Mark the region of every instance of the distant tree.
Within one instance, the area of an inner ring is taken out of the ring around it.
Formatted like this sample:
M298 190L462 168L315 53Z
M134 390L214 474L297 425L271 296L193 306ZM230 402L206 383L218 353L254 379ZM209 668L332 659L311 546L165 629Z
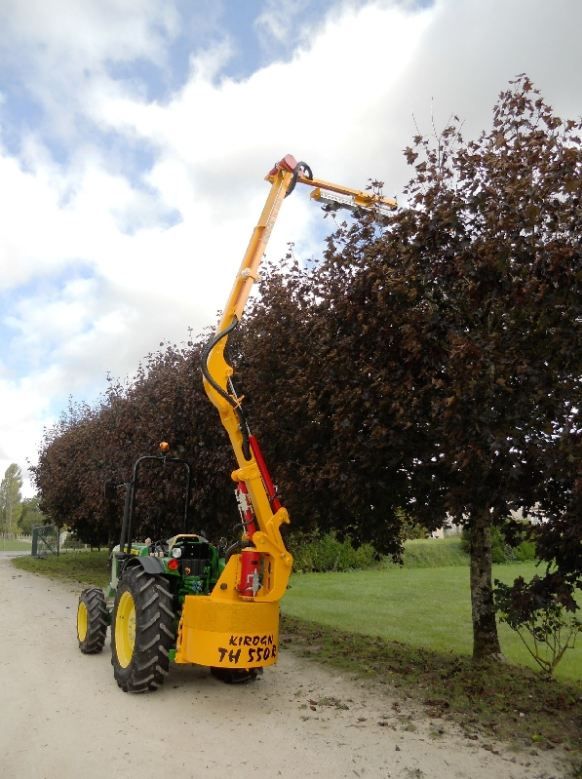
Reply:
M22 509L18 523L18 527L23 535L30 535L34 527L45 524L48 520L39 508L39 499L37 495L33 497L23 499L21 505Z
M0 533L11 535L17 533L18 523L22 508L21 501L22 475L19 465L12 463L6 470L0 486Z

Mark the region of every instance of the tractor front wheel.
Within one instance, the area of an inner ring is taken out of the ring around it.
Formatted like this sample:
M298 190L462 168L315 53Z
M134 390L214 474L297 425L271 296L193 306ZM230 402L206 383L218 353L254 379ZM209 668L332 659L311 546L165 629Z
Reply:
M104 595L101 589L93 587L84 590L80 595L77 613L77 636L80 650L85 654L96 654L102 651L106 636L108 621L108 614Z
M119 686L126 692L144 692L155 689L162 684L169 669L169 650L174 646L174 618L171 593L166 579L149 575L139 566L132 566L125 570L118 586L113 612L111 641L114 676Z

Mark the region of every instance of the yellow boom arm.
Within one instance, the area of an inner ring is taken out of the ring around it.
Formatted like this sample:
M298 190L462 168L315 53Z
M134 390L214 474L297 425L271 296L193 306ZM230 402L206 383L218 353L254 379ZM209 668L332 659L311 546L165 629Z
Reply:
M231 474L238 487L239 505L245 529L240 553L231 555L223 572L210 595L186 595L179 625L175 660L179 663L195 663L232 669L261 667L275 663L278 650L279 602L286 589L293 561L283 542L280 526L289 522L287 511L280 505L256 440L251 434L241 408L241 398L237 397L231 381L233 370L225 359L225 349L229 335L240 321L253 284L258 278L258 269L283 200L298 183L311 187L313 199L351 208L361 207L384 213L397 205L394 200L315 179L308 166L287 155L265 176L271 186L266 202L245 253L217 330L204 352L202 362L205 392L218 411L229 438L239 467Z
M308 166L288 154L265 176L271 187L257 225L254 229L215 335L207 349L204 362L204 386L209 399L217 408L232 445L238 465L232 475L234 482L243 481L246 485L258 527L252 538L253 546L273 557L274 569L254 598L258 599L278 600L284 592L290 572L292 560L284 545L279 531L280 525L289 521L286 510L280 507L273 511L273 501L266 488L264 474L253 451L248 444L248 433L241 409L241 400L236 396L231 380L233 370L226 360L224 354L228 336L240 321L253 284L258 278L258 270L268 241L283 201L297 183L312 187L312 199L348 207L372 209L384 213L397 207L395 200L314 178Z

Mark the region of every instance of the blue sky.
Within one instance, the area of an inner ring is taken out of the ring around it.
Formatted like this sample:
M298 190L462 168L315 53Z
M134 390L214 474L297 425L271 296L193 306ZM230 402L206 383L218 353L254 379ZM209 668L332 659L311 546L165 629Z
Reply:
M145 51L132 58L116 52L101 63L110 78L131 88L138 87L141 96L148 101L166 102L189 80L190 58L196 51L221 46L227 39L231 48L231 55L220 70L220 77L242 80L274 61L287 61L292 57L296 46L309 37L309 29L317 27L333 9L342 6L334 0L295 0L291 2L272 3L253 0L180 0L170 4L173 10L173 25L164 25L160 20L152 19L152 34L157 33L166 49L166 56L158 60L150 59ZM46 119L47 110L28 87L30 79L34 77L35 50L44 45L39 37L25 42L24 63L21 49L17 51L4 40L3 79L4 110L10 114L11 122L6 126L3 139L7 150L19 153L22 135L31 131ZM57 160L65 162L70 151L56 132L50 133L50 121L45 129L45 138ZM71 2L54 2L54 8L64 12ZM9 16L16 4L9 1L3 15ZM432 0L420 0L414 7L429 6ZM34 8L35 2L25 0L20 6ZM138 9L141 3L128 2L126 6ZM77 128L81 135L90 128L81 125ZM90 9L91 3L80 2L81 6ZM135 150L126 148L127 155L135 154ZM103 142L120 140L103 137ZM366 3L353 3L355 8ZM280 27L284 21L284 36ZM86 69L90 75L91 64Z
M141 358L165 339L181 340L214 322L216 311L224 302L266 193L263 175L286 152L306 160L320 177L363 188L370 177L386 181L385 194L398 196L409 175L401 152L418 128L427 133L444 125L453 112L464 118L466 136L488 126L495 97L517 73L526 71L562 116L579 116L581 57L577 33L582 27L582 4L574 0L336 0L4 0L0 5L0 448L0 476L10 462L34 461L43 429L67 406L69 396L92 402L106 386L105 375L131 376ZM288 241L294 241L298 257L305 261L321 252L329 224L301 192L287 201L271 240L269 257L283 256Z

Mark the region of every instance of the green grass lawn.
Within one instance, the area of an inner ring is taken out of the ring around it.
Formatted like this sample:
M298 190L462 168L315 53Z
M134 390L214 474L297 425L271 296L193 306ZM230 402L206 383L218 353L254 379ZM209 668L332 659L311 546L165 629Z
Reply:
M5 551L9 552L18 551L31 551L31 541L11 540L5 539L4 537L0 537L0 551Z
M292 578L291 587L282 602L283 613L297 618L348 631L386 639L439 652L451 652L469 656L472 650L471 614L468 567L459 565L430 568L389 566L381 569L340 573L299 574ZM499 628L503 653L510 662L536 667L517 635L503 624ZM582 679L582 640L576 649L567 651L556 671L557 678L573 681ZM529 579L536 571L534 563L514 563L494 566L494 577L509 583L520 574Z
M17 558L12 561L13 565L23 570L48 576L52 578L79 583L79 590L86 586L93 585L106 588L109 580L109 566L108 561L109 555L106 550L90 552L84 551L68 551L59 556L51 555L42 558L24 557Z

